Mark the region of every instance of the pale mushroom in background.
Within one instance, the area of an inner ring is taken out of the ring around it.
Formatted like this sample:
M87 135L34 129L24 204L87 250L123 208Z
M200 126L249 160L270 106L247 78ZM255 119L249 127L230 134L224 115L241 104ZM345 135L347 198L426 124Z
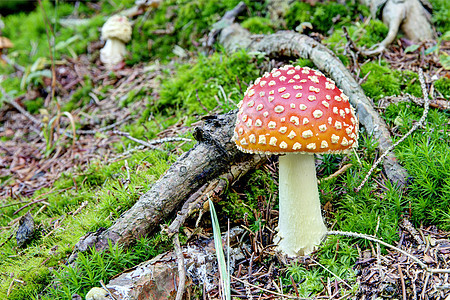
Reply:
M131 40L132 28L130 23L125 16L118 15L114 15L108 19L105 23L102 28L102 34L101 39L106 41L105 45L100 51L100 60L108 69L112 69L114 66L123 61L124 57L127 53L125 45L127 43Z
M276 239L280 251L289 256L306 255L315 250L326 234L327 230L322 217L316 175L314 153L341 153L357 146L358 132L358 120L347 96L338 88L332 80L327 78L320 72L304 67L286 65L262 76L246 91L244 99L240 103L233 140L241 151L249 153L282 154L279 158L279 210L278 233Z
M4 59L2 58L3 54L3 50L6 49L13 47L13 45L11 41L7 38L5 37L1 37L0 35L0 62L4 62Z

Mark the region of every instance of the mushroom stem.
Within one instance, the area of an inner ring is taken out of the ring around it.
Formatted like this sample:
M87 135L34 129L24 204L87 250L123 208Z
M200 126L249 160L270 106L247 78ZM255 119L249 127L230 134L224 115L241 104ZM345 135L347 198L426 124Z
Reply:
M279 243L278 247L281 251L289 256L305 255L311 253L320 242L325 235L327 230L322 218L319 194L317 184L314 155L308 154L287 154L279 157L279 218L277 239Z
M100 59L107 67L111 68L115 65L121 62L126 54L127 53L125 43L118 39L116 39L110 38L112 39L107 39L107 40L104 47L100 50Z

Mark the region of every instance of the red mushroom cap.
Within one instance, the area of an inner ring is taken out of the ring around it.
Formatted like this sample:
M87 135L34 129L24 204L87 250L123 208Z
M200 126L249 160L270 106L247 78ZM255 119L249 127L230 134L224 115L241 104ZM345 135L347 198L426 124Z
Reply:
M357 146L358 130L358 122L353 107L349 104L349 99L335 84L332 80L327 78L319 71L304 67L286 65L262 76L246 91L244 99L239 104L239 110L233 139L241 151L252 153L283 153L292 152L315 153L332 153L343 152Z

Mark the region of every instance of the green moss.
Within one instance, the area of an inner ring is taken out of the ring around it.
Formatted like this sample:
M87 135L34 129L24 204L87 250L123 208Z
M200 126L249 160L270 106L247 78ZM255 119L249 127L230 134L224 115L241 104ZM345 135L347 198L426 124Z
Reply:
M313 31L315 31L326 34L333 26L338 24L341 25L349 23L353 17L352 16L352 6L341 4L335 2L317 3L313 6L305 2L299 2L297 1L292 4L287 12L286 11L285 18L287 28L292 30L302 23L307 22L311 23L313 26Z
M442 34L443 34L448 31L450 31L450 8L447 1L445 0L430 0L431 3L433 7L432 19L434 27Z
M234 107L242 98L248 84L253 80L259 76L260 71L255 68L253 62L258 61L243 50L230 55L215 53L211 57L199 56L198 61L194 65L188 64L182 65L178 68L176 76L172 79L165 82L163 85L158 103L150 108L153 112L164 112L171 115L173 110L180 110L189 114L204 114L208 111L218 108L222 111L228 111Z
M435 89L441 93L446 100L450 99L450 79L446 77L441 77L441 78L436 81L435 81L434 85Z
M32 100L28 100L24 102L24 104L26 108L26 110L32 114L33 114L37 113L39 109L43 107L44 103L44 99L42 97L38 97L38 98Z
M251 33L260 34L269 34L274 32L273 26L271 20L267 18L259 17L251 17L242 22L241 25L244 28L248 29Z
M91 98L89 95L91 92L93 88L93 84L91 79L87 77L84 80L84 84L72 93L71 97L69 102L65 103L62 107L62 111L72 111L77 108L82 107L87 104L88 104Z
M418 81L418 75L409 71L403 71L392 70L386 66L373 62L371 62L361 66L361 78L369 74L366 81L361 85L367 96L375 100L377 100L385 96L394 95L400 95L403 93L409 93L419 98L422 94L419 82Z

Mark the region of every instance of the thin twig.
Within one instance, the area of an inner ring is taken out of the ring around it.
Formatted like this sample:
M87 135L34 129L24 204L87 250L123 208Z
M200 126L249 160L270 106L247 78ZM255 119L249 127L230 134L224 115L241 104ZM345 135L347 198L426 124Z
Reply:
M403 300L407 300L406 291L405 282L402 270L400 264L397 265L397 266L401 283L402 291L402 296Z
M176 254L178 263L178 275L179 279L178 282L178 287L176 296L176 300L182 300L184 292L186 280L186 276L184 258L183 254L179 240L179 237L178 233L174 235L173 241Z
M352 287L344 280L327 268L323 265L321 264L317 261L312 258L311 259L312 261L324 269L335 277L342 282L349 288L352 289Z
M402 142L416 130L420 126L422 126L428 114L429 108L429 102L427 89L426 87L422 69L419 67L419 81L420 81L423 94L424 102L424 109L423 114L419 121L413 125L409 132L407 133L395 143L390 146L378 159L373 165L359 186L354 191L359 192L364 185L368 180L371 175L380 162L399 144Z
M238 278L232 275L230 275L231 278L244 284L260 290L274 295L283 297L291 299L307 300L311 300L310 298L306 298L294 296L287 295L273 291L257 286L250 283L244 280Z
M158 150L163 151L154 145L157 144L161 144L166 142L181 141L192 141L191 139L174 137L161 139L155 140L148 142L132 137L129 133L116 130L114 130L113 133L118 135L123 136L137 143L154 150Z
M410 258L420 265L421 268L430 273L450 273L450 269L434 269L430 268L424 263L416 257L401 249L397 247L387 243L373 236L359 233L352 232L338 231L329 231L328 230L327 235L338 235L352 237L360 238L372 241L383 245L387 247L395 250Z

